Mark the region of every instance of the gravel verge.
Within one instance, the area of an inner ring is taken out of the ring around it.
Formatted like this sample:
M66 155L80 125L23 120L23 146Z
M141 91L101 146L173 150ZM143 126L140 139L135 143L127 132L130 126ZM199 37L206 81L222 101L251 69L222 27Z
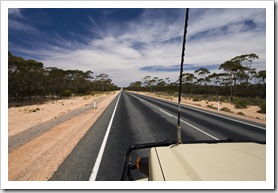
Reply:
M49 122L54 127L48 128L51 126L46 126L42 130L42 126L38 127L40 131L35 131L34 127L27 129L19 135L25 136L25 139L20 142L10 142L12 147L18 147L11 149L12 151L8 153L8 181L44 181L49 179L55 172L59 166L71 152L72 150L107 107L118 94L120 92L115 92L104 97L99 102L96 109L91 108L93 104L86 102L86 105L82 105L82 108L77 108L71 112L67 112L68 116L60 116L58 121L55 119ZM16 135L10 135L11 139L15 140ZM35 116L39 114L32 114Z
M92 101L91 103L85 106L86 107L81 107L58 117L54 119L49 120L34 126L30 127L30 128L12 136L9 136L8 141L8 149L9 153L10 153L17 148L26 143L32 139L41 135L49 130L54 127L66 121L71 119L76 116L80 114L85 113L92 109L94 104ZM99 104L103 99L104 98L101 98L95 101Z

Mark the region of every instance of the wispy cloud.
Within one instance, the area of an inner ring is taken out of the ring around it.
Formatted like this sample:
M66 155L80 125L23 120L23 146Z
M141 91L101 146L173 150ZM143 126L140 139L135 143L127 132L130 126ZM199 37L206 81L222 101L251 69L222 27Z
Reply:
M147 72L151 71L154 72L169 71L167 72L172 71L179 71L180 69L180 65L175 65L173 66L148 66L140 68L140 70L145 71L149 71Z
M181 67L180 68L180 64L176 65L170 66L147 66L140 68L140 70L150 72L179 72ZM197 66L193 64L183 64L183 70L190 71L194 71L199 69L200 67ZM206 68L209 70L218 70L219 66L219 64L215 64L213 65L206 65Z
M14 20L10 19L9 22L9 30L13 30L25 32L26 34L33 35L37 35L41 33L35 28L29 25L27 25L21 22Z
M8 11L9 16L13 15L14 16L21 17L22 16L21 13L21 9L15 8L9 8Z
M124 19L126 15L116 15L120 12L124 14L122 10L109 9L105 9L102 13L100 9L97 16L90 14L79 23L80 31L67 29L64 35L54 31L49 34L25 23L20 23L17 19L9 20L9 29L11 32L22 30L29 34L35 34L32 42L33 46L22 48L20 51L24 53L33 53L33 55L42 56L40 59L46 66L55 66L60 68L69 69L92 70L95 74L106 73L113 78L113 81L120 86L128 86L129 83L140 79L147 75L156 76L163 78L170 77L172 81L175 81L179 75L177 72L181 57L182 39L184 23L185 9L144 9L133 13L132 18ZM260 59L253 64L259 69L265 68L265 9L190 9L190 14L186 48L185 51L185 64L192 64L184 69L193 71L201 67L206 67L216 71L218 65L238 55L250 53L255 53L259 55ZM13 46L16 50L21 48L11 42L9 45ZM39 35L43 33L43 38Z

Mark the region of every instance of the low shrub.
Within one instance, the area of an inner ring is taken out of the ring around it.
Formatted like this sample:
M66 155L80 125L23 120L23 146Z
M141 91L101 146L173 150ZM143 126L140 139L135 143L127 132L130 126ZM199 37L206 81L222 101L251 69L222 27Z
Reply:
M242 109L247 108L248 102L249 101L245 98L239 98L235 100L234 101L235 108L240 109Z
M242 112L239 112L236 114L241 115L246 115Z
M62 97L70 97L72 93L68 90L64 90L60 95Z
M265 101L263 102L258 106L260 106L260 110L256 112L264 114L266 114L266 102Z
M229 109L230 108L224 107L220 109L222 110L221 111L229 112L233 112Z
M218 108L211 106L213 105L207 105L207 107L212 109L216 109Z
M199 97L195 97L197 96L193 97L193 99L192 100L196 102L199 101L203 100Z

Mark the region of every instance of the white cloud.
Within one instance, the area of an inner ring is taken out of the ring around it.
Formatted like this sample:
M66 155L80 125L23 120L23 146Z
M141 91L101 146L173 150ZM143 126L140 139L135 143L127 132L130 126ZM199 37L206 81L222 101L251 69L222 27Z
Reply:
M8 10L8 14L11 15L17 16L21 17L22 16L21 13L21 9L15 8L9 8Z
M261 63L265 58L265 39L261 38L258 38L256 34L248 33L241 33L243 34L238 34L234 36L228 36L202 42L191 42L193 43L188 42L187 51L186 55L188 63L192 64L193 63L197 65L216 64L222 63L238 55L253 53L255 53L261 57Z
M36 50L36 54L45 56L42 62L47 66L55 66L59 68L70 69L91 70L96 75L100 73L107 73L112 79L114 83L120 86L128 86L129 83L142 79L145 75L157 76L161 78L171 77L171 81L176 81L180 72L151 72L141 71L140 68L147 66L171 66L180 64L181 57L182 39L184 24L184 14L183 10L175 10L174 17L170 15L161 14L161 10L146 9L140 18L130 21L124 25L113 21L105 20L98 21L92 17L90 18L91 24L87 29L98 35L99 38L90 39L88 43L83 45L73 41L57 36L51 41L61 43L52 46L48 44L45 48ZM265 34L264 30L259 29L248 31L242 31L242 21L247 20L252 20L263 27L265 14L264 10L248 9L243 10L239 9L191 9L190 14L184 63L202 67L213 64L220 64L238 55L251 53L255 53L259 55L260 59L256 61L256 67L260 69L265 68ZM195 35L204 32L208 35L206 36L190 39ZM221 31L222 28L227 28L227 31Z
M12 29L12 30L23 31L28 34L35 35L35 34L37 35L41 33L35 28L31 26L25 24L21 22L19 22L15 20L10 19L8 24L9 30Z

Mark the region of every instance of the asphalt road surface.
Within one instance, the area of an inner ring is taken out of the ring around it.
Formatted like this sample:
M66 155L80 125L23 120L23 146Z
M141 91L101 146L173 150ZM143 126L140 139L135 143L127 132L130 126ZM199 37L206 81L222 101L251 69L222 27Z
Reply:
M61 165L50 180L61 181L86 181L90 180L105 181L120 181L125 152L128 147L133 144L156 142L168 140L176 140L177 110L177 104L172 103L128 92L122 91L112 102L95 123L88 131ZM181 111L182 142L204 140L224 140L228 139L254 141L266 141L266 135L265 125L249 122L194 108L182 106ZM133 155L135 161L139 155L144 156L148 155L148 150L137 150ZM139 173L134 173L134 177L141 177Z

